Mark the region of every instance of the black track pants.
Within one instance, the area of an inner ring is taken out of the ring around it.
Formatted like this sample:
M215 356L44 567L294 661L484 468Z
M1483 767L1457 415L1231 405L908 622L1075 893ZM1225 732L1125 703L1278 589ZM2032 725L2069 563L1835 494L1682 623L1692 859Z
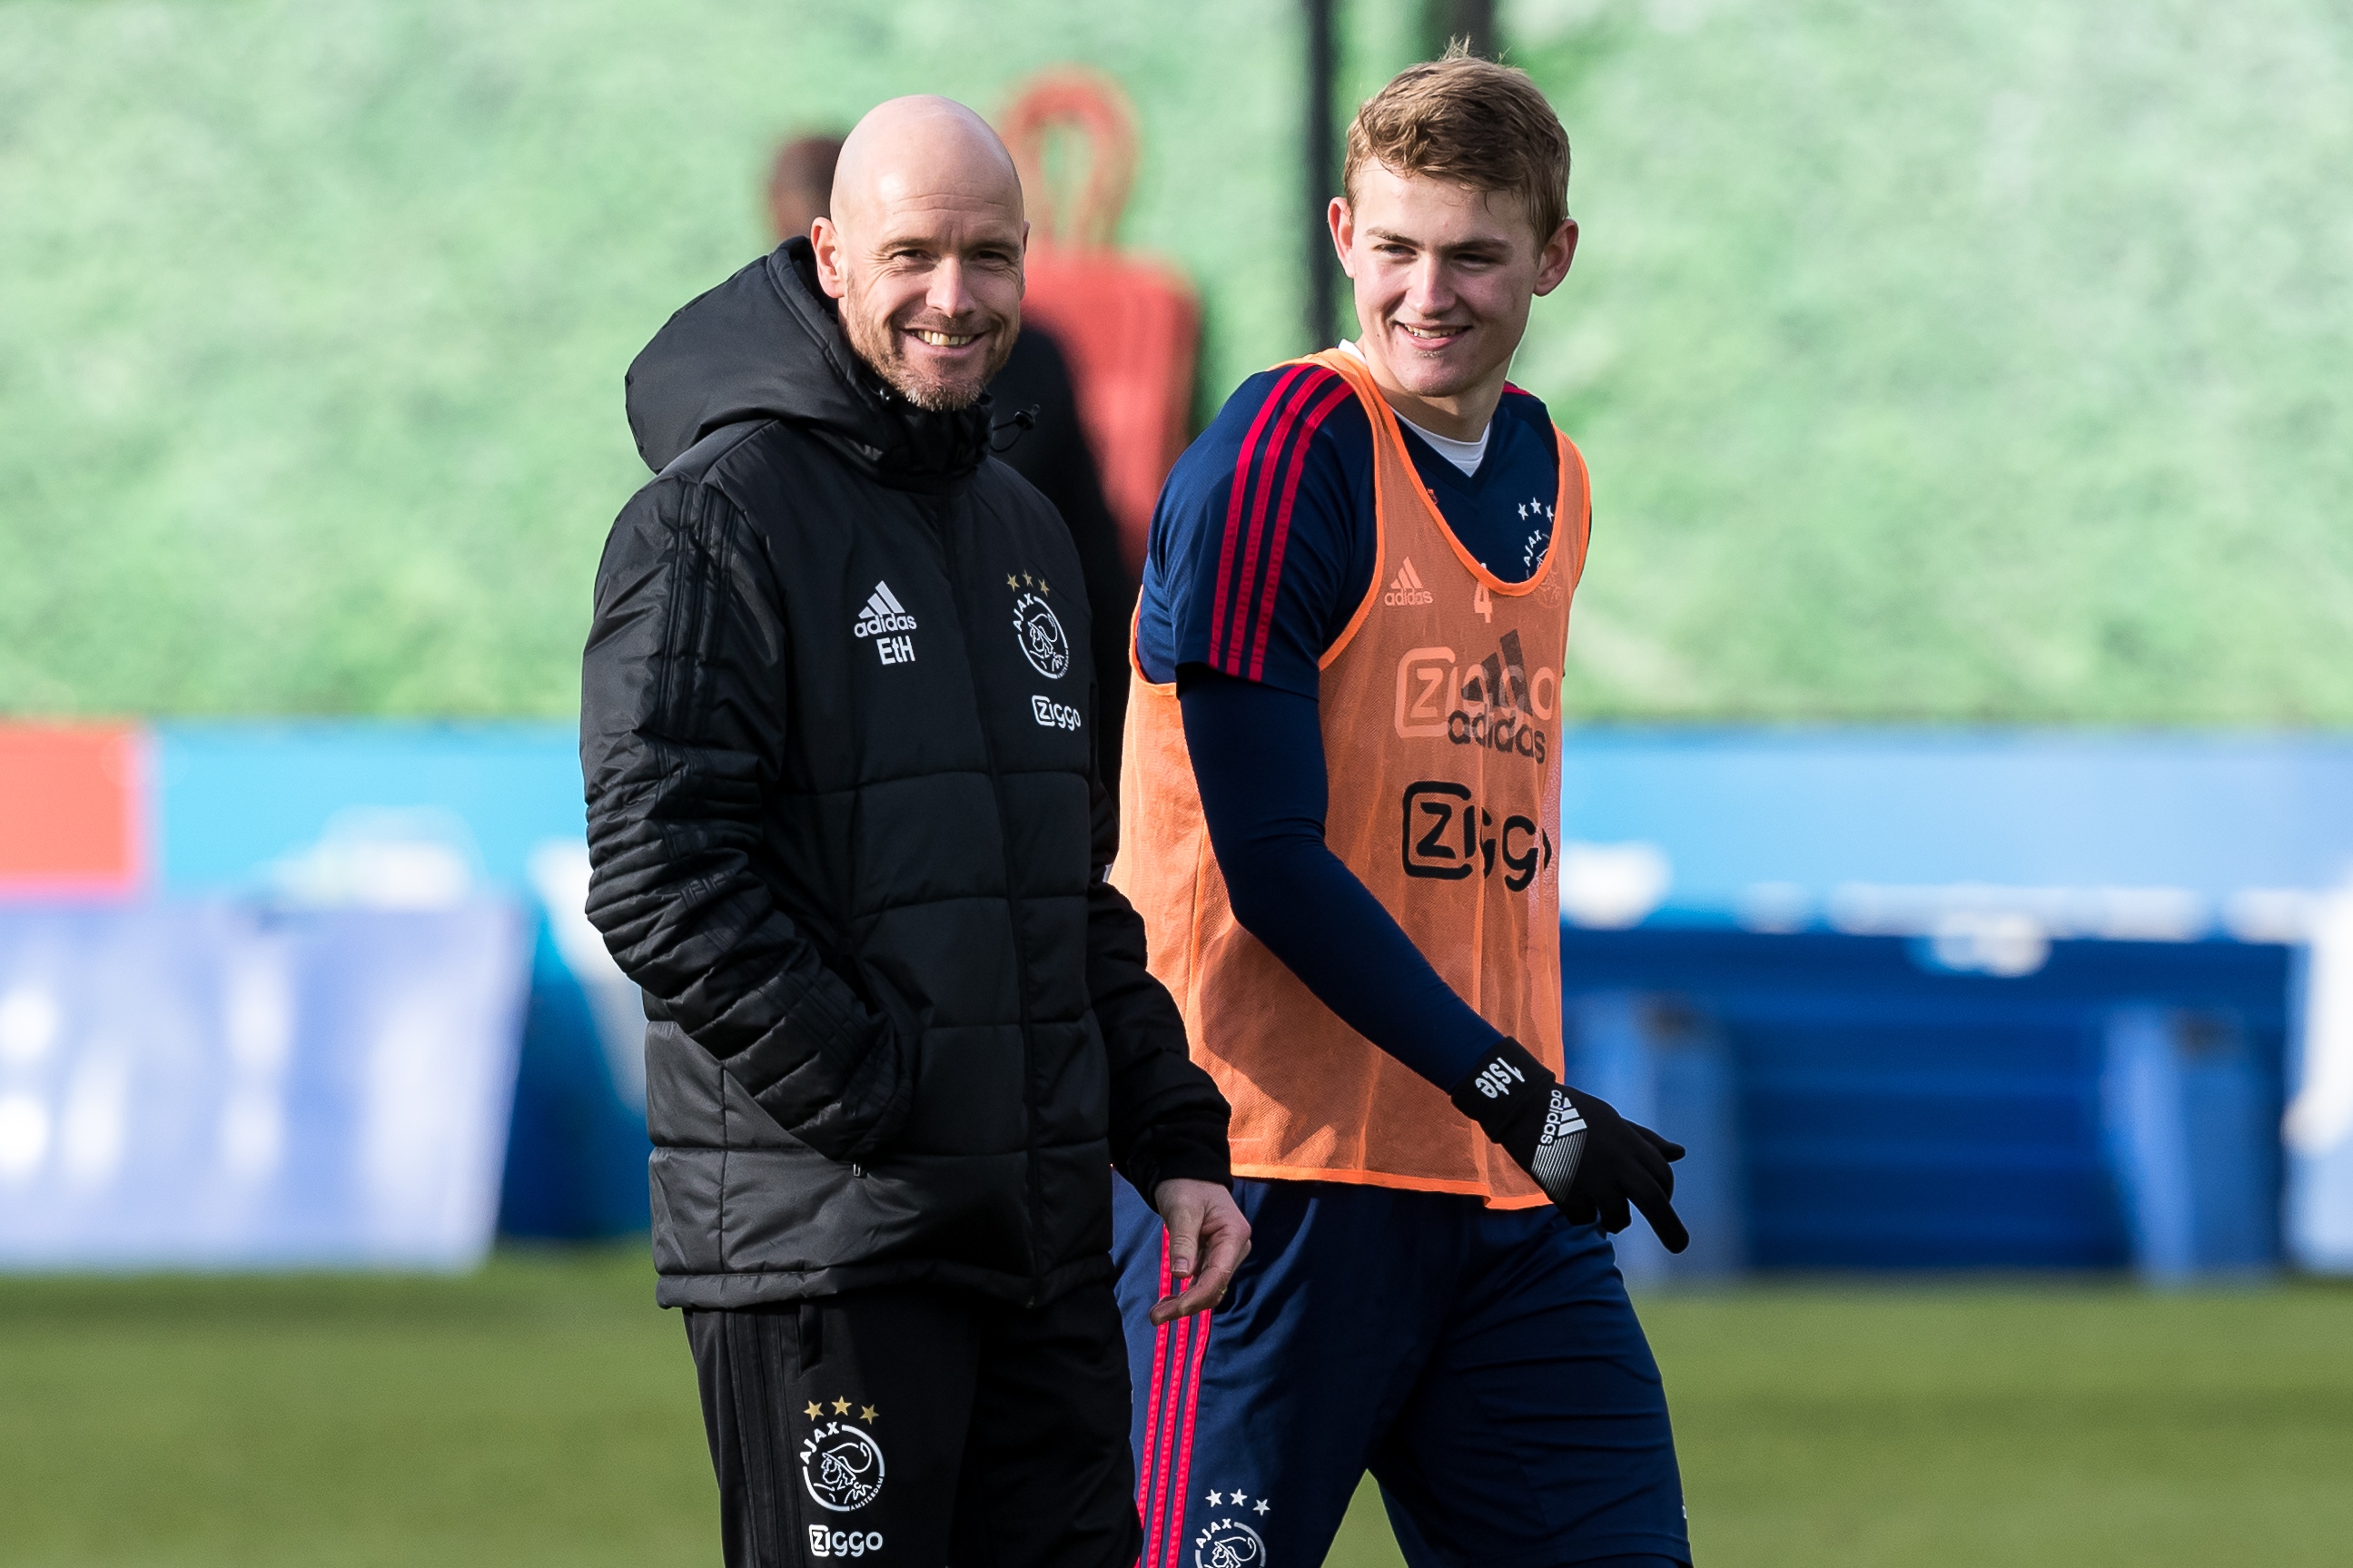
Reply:
M878 1568L1130 1568L1140 1548L1130 1447L1127 1356L1111 1281L1081 1286L1041 1309L1025 1310L938 1288L886 1289L770 1307L684 1311L721 1496L727 1568L775 1568L853 1559Z

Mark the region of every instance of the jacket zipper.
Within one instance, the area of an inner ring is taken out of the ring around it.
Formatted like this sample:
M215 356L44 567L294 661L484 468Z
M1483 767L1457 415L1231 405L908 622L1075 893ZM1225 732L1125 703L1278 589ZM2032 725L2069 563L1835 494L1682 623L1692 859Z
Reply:
M1029 973L1023 936L1022 900L1016 889L1014 869L1006 848L1011 842L1010 824L1007 821L997 744L992 723L987 715L976 713L1000 831L1000 854L1007 900L1012 918L1021 1036L1031 1255L1031 1288L1023 1306L1035 1307L1042 1282L1042 1180L1038 1154L1039 1110ZM944 499L929 501L933 523L940 540L951 591L958 609L968 671L977 709L981 695L981 660L973 637L976 621L965 599L965 584L958 567L951 516L953 503Z

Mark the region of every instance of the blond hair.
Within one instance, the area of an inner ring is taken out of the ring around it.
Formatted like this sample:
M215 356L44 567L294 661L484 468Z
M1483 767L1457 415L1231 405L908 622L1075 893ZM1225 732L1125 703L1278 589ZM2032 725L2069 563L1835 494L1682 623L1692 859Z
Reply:
M1349 128L1342 185L1353 204L1358 174L1367 163L1377 163L1398 175L1432 177L1479 191L1515 193L1524 200L1539 247L1548 241L1566 218L1570 152L1567 137L1547 100L1525 71L1471 56L1459 42L1440 59L1409 67L1361 105Z

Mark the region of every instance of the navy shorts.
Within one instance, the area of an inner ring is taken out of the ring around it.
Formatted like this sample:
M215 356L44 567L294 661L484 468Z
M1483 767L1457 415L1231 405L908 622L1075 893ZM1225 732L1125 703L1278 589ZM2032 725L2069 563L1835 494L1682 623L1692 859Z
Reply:
M1166 1289L1164 1233L1156 1216L1124 1181L1116 1184L1119 1296L1135 1393L1133 1426L1145 1543L1139 1568L1307 1568L1323 1561L1364 1472L1377 1478L1405 1560L1415 1568L1535 1568L1622 1562L1654 1568L1690 1562L1681 1487L1662 1381L1605 1237L1549 1208L1490 1211L1471 1197L1323 1183L1239 1180L1235 1195L1253 1226L1253 1248L1221 1308L1155 1331L1145 1313Z

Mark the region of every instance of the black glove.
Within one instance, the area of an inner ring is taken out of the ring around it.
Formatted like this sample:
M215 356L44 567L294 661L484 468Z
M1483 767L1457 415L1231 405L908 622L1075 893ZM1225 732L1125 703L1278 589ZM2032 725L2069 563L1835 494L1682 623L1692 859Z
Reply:
M1451 1101L1513 1157L1572 1223L1595 1224L1605 1233L1622 1231L1630 1225L1630 1205L1641 1212L1670 1253L1686 1249L1690 1236L1670 1204L1674 1178L1669 1163L1684 1157L1684 1148L1622 1117L1606 1102L1582 1090L1567 1089L1517 1041L1506 1036L1482 1063L1452 1089Z

